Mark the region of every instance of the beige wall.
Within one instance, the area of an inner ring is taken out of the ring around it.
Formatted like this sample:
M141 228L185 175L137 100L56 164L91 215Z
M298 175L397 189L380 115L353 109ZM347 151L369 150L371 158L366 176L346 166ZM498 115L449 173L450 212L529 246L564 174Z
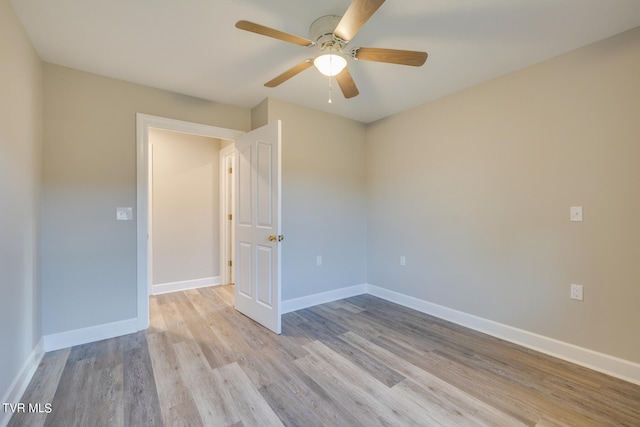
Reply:
M152 256L153 262L153 285L201 279L220 278L220 244L219 240L220 216L220 193L219 160L220 140L212 138L157 129L150 129L149 138L153 152L153 186L152 208L153 240Z
M134 218L136 202L136 112L245 131L250 128L250 110L215 103L49 64L44 65L44 161L42 210L43 216L42 231L43 325L44 335L136 318L136 221L115 221L115 207L134 207Z
M8 0L0 0L0 326L0 399L5 398L10 386L25 365L41 336L40 317L40 293L38 283L37 265L42 132L42 64L31 45ZM6 415L0 411L0 425Z
M638 337L640 289L640 229L638 225L640 168L640 28L370 125L367 132L368 211L368 279L371 283L444 306L636 362L640 362L640 341ZM584 302L569 300L570 282L584 285ZM569 206L584 206L584 223L569 222ZM399 256L406 256L407 267L399 266Z
M264 113L264 104L258 105L260 119L253 121L258 126L266 118L268 122L282 119L282 231L285 236L282 246L282 299L286 300L350 286L366 283L366 206L365 183L365 127L362 123L269 98L266 117ZM317 255L322 256L322 266L315 265Z
M267 98L251 109L251 129L256 129L264 125L268 124L268 116L269 98Z

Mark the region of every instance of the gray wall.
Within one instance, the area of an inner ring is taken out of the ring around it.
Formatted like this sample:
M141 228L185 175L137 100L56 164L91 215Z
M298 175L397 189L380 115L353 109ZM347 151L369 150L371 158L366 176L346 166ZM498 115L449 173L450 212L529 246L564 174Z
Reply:
M245 131L250 128L250 110L225 105L172 93L45 63L44 72L44 156L42 212L42 253L43 331L45 335L136 318L136 221L116 221L115 207L136 206L136 112Z
M640 28L369 125L367 132L368 212L368 281L372 284L498 322L636 362L640 362L640 342L638 338L640 289L640 229L638 225L640 169ZM569 300L570 283L584 284L584 302ZM584 223L569 222L569 206L584 206ZM399 256L406 256L406 268L399 265Z
M12 382L20 372L41 337L40 318L40 295L38 283L37 267L42 131L42 64L26 36L8 0L0 0L0 326L0 400L4 397ZM0 424L3 417L0 413Z
M366 211L365 166L365 127L362 123L269 98L266 117L268 121L282 120L282 231L285 236L282 246L282 299L285 300L366 283ZM259 115L264 119L263 103L257 107ZM315 265L317 255L322 255L322 266Z
M156 129L149 129L149 140L153 147L153 178L153 206L152 210L153 236L152 258L153 262L153 285L220 277L220 243L219 239L220 219L220 184L219 161L220 139Z

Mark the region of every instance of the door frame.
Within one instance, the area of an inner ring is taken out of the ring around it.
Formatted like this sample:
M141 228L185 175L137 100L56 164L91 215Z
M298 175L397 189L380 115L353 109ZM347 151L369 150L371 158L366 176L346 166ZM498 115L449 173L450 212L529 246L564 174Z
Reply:
M136 197L137 209L137 316L138 331L149 328L149 298L152 276L152 260L149 253L151 238L151 210L150 201L151 159L149 145L149 129L153 128L234 141L240 135L244 134L244 131L218 127L139 113L136 113L136 139L137 193Z
M234 282L234 269L229 267L229 261L233 261L233 256L235 249L235 242L233 233L235 221L235 189L233 172L229 173L228 168L235 169L235 157L236 155L235 142L234 142L220 150L220 205L221 209L220 214L220 259L221 273L220 275L222 284L229 284ZM228 219L231 214L231 220Z

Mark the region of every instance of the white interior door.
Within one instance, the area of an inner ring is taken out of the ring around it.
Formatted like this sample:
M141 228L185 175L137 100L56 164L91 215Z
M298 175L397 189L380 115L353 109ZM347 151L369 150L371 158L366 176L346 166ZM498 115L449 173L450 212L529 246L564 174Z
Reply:
M280 232L281 178L280 168L281 122L277 121L236 138L237 162L235 177L236 189L236 211L235 232L236 240L235 309L276 333L281 334L280 297L280 242L283 238Z

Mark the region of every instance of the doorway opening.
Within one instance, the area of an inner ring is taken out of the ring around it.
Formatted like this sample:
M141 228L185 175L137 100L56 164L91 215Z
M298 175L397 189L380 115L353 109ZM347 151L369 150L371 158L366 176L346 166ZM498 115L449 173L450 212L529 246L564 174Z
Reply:
M138 330L148 329L149 323L149 297L152 283L153 261L151 244L153 239L152 224L151 190L152 186L152 156L150 148L149 134L151 129L157 129L215 138L232 142L244 132L235 130L142 114L138 113L136 117L137 127L137 308ZM233 215L233 203L227 199L233 196L232 187L233 180L225 174L221 174L221 192L220 211L221 219L220 234L221 238L220 261L221 283L232 283L233 279L232 269L222 267L230 264L232 244L233 238L232 227L229 220L229 215ZM233 161L234 150L231 143L220 152L221 165L224 158L226 166Z

